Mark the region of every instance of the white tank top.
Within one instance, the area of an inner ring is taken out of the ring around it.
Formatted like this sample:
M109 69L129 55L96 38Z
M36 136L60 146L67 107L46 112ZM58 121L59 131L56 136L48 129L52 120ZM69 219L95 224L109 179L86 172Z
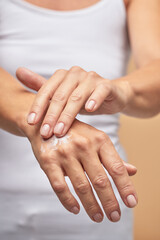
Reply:
M19 66L23 66L36 72L48 79L57 69L68 69L76 65L81 67L87 71L95 71L103 77L111 80L125 75L129 52L129 47L126 23L126 15L123 0L102 0L95 4L84 9L69 11L58 11L41 8L21 0L0 0L0 66L14 76L16 70ZM1 197L0 204L5 212L9 211L6 223L0 217L0 228L6 233L2 239L10 240L8 230L5 232L6 226L10 226L18 233L15 215L18 214L21 223L23 218L28 219L28 223L23 224L29 228L26 237L24 231L22 239L41 239L39 234L39 238L29 237L31 230L28 226L31 216L36 213L34 220L41 230L42 226L40 224L42 213L49 211L50 213L52 207L47 207L40 203L43 195L45 199L48 194L52 194L54 205L59 211L56 216L56 223L64 218L70 216L70 221L75 224L71 217L63 208L52 191L47 179L34 157L29 143L27 139L15 136L0 130L0 191ZM109 135L121 157L125 160L125 155L122 148L119 143L118 133L119 123L119 114L113 115L102 115L96 116L78 115L78 119L87 123L103 131ZM122 227L123 231L116 232L112 235L119 236L112 239L116 239L130 240L131 236L126 237L126 233L131 233L131 227L129 222L124 220L126 228ZM79 217L80 224L85 222L93 231L95 227L84 213L83 219ZM81 232L78 233L80 238L71 231L66 239L82 239ZM89 238L86 231L85 239L106 239L94 232L94 238ZM54 232L55 240L64 239L62 234ZM37 209L34 204L37 198L39 200ZM109 225L108 233L113 228ZM15 239L19 239L19 235L15 235ZM42 239L48 240L47 235ZM11 235L13 240L15 234ZM7 205L6 198L9 199ZM106 229L106 225L101 232ZM27 202L28 196L31 196ZM41 197L37 197L40 193ZM65 234L67 234L68 228Z

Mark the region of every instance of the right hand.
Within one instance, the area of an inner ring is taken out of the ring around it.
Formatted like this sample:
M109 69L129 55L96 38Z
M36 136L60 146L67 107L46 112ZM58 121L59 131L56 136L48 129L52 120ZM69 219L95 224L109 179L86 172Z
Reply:
M30 86L38 91L35 99L29 112L28 119L28 124L35 125L41 121L44 114L45 114L40 131L42 137L47 139L54 134L59 137L64 136L68 131L78 113L91 114L113 114L122 111L128 104L133 96L131 87L127 81L116 79L111 81L102 77L93 71L89 72L77 66L73 66L68 70L60 69L56 71L48 81L41 76L24 68L18 68L16 72L18 79L27 86ZM39 88L38 84L42 82L44 83Z
M41 167L46 174L54 191L63 205L67 210L76 214L79 212L80 208L79 203L71 193L65 181L65 176L69 177L75 190L87 213L93 221L100 222L103 220L103 213L93 193L91 185L86 176L87 174L102 204L105 213L109 220L115 222L119 220L121 214L119 204L116 198L109 180L104 168L108 171L116 185L122 199L127 207L134 207L138 201L136 192L127 172L128 171L132 175L136 173L136 169L130 165L125 164L123 160L118 155L111 141L107 135L100 131L84 123L75 120L68 132L68 140L57 144L58 139L54 140L54 136L47 140L43 140L39 132L40 125L30 126L30 131L26 132L30 141L35 155Z

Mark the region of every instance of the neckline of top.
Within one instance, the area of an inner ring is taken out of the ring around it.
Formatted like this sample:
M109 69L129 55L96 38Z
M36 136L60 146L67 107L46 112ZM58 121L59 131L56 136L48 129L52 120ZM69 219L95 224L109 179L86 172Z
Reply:
M24 7L41 13L55 15L64 16L77 15L85 13L91 12L98 9L98 8L103 6L106 2L111 2L111 0L101 0L94 4L90 6L84 8L73 10L65 10L63 11L59 10L49 9L41 7L38 6L30 3L24 0L10 0L17 3Z

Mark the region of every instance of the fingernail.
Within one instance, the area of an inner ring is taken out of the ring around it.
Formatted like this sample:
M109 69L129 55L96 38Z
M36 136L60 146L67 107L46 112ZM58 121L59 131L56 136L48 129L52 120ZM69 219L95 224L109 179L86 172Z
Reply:
M95 105L95 101L94 100L90 100L88 104L87 105L87 109L92 110L93 109Z
M76 206L72 208L71 211L72 213L77 214L79 213L79 210Z
M32 113L28 115L27 121L29 124L33 124L35 122L36 114L34 113Z
M96 222L101 222L103 220L103 216L99 213L98 213L94 215L93 218Z
M129 166L134 169L137 169L135 166L129 163L124 162L125 167L126 166Z
M115 222L119 221L120 219L120 215L118 211L115 211L111 213L110 216L112 221Z
M54 131L55 134L62 134L64 127L64 123L60 122L62 123L59 123L55 126Z
M47 136L48 135L50 130L50 126L48 124L44 124L42 128L41 129L40 134L43 136Z
M128 203L131 208L135 207L137 204L137 202L134 196L133 195L129 195L127 198Z
M132 167L130 168L137 169L134 165L130 164L128 164Z

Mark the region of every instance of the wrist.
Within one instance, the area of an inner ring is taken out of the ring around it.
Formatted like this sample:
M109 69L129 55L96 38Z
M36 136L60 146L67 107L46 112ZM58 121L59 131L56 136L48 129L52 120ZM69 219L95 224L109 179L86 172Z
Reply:
M127 108L128 109L130 104L133 100L135 96L134 90L130 82L127 77L123 77L123 78L116 79L112 81L113 84L117 89L124 102L124 109L123 107L122 112L125 112Z
M34 100L35 96L36 95L32 93L25 90L22 94L23 96L23 103L20 107L20 110L15 114L15 118L14 120L16 121L17 127L22 136L29 138L32 134L33 130L33 126L29 125L27 122L27 117L31 106Z

